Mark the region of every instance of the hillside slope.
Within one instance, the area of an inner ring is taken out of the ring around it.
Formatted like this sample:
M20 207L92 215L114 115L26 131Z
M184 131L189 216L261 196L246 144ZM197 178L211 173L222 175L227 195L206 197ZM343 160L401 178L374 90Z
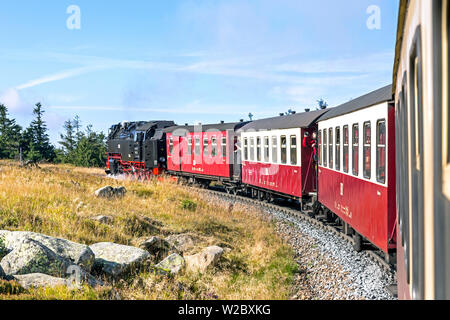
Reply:
M169 180L149 183L114 180L106 177L101 169L89 169L58 165L43 165L38 169L26 169L13 162L0 161L0 230L19 231L31 231L88 245L100 242L107 242L135 246L144 238L152 236L166 237L176 234L189 234L197 241L183 253L192 255L211 245L217 245L228 249L215 268L210 268L204 273L183 271L175 276L156 275L150 271L142 270L117 281L108 282L108 286L101 289L83 288L75 291L64 288L22 290L16 283L0 281L0 299L109 299L117 293L124 299L288 299L293 277L297 269L293 251L276 235L273 225L261 219L257 212L244 211L237 206L229 207L204 200ZM107 185L117 187L124 186L128 191L125 197L109 199L98 198L93 194L96 190ZM104 224L91 219L99 215L109 216L112 220Z

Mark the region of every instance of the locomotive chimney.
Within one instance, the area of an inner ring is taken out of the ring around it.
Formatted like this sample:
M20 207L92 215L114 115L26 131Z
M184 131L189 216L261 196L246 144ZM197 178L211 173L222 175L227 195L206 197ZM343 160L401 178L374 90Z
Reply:
M310 112L310 109L309 108L305 108L305 112Z
M240 119L240 122L244 122L244 119Z
M222 119L220 123L223 124L225 123Z

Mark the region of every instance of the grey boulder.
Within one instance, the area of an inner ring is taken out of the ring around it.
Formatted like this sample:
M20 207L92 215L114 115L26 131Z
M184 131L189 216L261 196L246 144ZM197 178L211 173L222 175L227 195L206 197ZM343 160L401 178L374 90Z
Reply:
M156 271L159 273L166 274L176 274L180 272L181 270L185 265L185 261L183 257L178 254L174 253L165 259L155 266Z
M146 251L139 248L128 246L105 242L91 245L90 248L95 254L95 263L94 268L108 275L114 276L114 277L129 271L133 267L140 267L150 259L151 255Z
M74 264L78 265L87 271L90 272L94 263L95 257L91 249L86 245L81 244L62 239L31 232L23 232L19 231L15 232L4 232L0 231L0 239L3 238L6 249L10 252L19 247L22 242L30 239L40 243L51 250L59 256L70 261Z
M140 248L145 250L155 257L156 261L160 261L164 259L168 256L171 251L177 251L175 247L173 246L167 241L161 238L157 237L152 237L147 239L146 239L139 244Z
M0 265L7 275L19 275L37 273L41 273L56 277L60 277L65 275L67 268L71 265L70 261L59 256L42 244L32 239L27 239L20 242L21 243L1 260Z
M220 259L224 252L223 248L216 246L212 246L207 248L206 248L201 252L197 254L185 257L186 265L187 270L195 272L204 272L210 267L215 266Z
M114 219L110 216L98 215L100 216L92 217L91 220L96 221L102 224L110 224L113 220Z
M120 197L126 196L124 195L127 193L127 189L126 188L122 186L117 188L113 188L112 186L108 186L101 188L94 192L97 197L105 198Z
M14 276L15 280L25 289L29 289L45 287L67 286L71 283L66 279L50 276L46 274L36 273L32 273L34 274L18 275Z
M166 240L178 250L181 252L184 252L194 247L195 245L194 237L189 234L174 234L176 235L171 235L167 237L166 236Z

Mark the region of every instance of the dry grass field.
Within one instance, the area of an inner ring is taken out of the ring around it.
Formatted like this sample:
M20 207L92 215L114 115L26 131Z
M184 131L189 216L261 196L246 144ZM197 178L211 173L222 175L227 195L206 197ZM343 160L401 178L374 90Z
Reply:
M147 183L114 180L106 177L103 170L79 168L65 165L43 165L38 169L26 169L13 162L0 161L0 230L21 231L32 231L89 245L98 242L112 242L128 245L135 245L139 238L157 235L162 237L178 233L192 233L200 239L190 253L194 254L209 245L217 245L232 249L224 255L217 267L202 274L185 272L169 277L143 271L126 277L101 289L83 288L76 290L64 288L23 290L17 283L0 281L0 299L110 299L115 291L124 299L288 299L294 274L297 270L293 252L274 232L274 225L260 219L258 213L245 211L238 207L230 208L223 204L216 204L168 180ZM128 192L125 197L118 199L103 199L95 197L94 191L106 185L127 187ZM96 223L91 218L99 215L108 215L114 218L111 224Z

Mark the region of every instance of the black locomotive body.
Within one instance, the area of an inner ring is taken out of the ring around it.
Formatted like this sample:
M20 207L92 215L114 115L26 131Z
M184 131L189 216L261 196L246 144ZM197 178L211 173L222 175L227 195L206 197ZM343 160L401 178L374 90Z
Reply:
M152 175L157 175L166 168L166 138L163 129L176 125L173 121L140 121L138 122L124 122L114 125L110 128L107 142L108 152L107 168L106 173L115 175L122 174L133 175L139 178L148 178Z

